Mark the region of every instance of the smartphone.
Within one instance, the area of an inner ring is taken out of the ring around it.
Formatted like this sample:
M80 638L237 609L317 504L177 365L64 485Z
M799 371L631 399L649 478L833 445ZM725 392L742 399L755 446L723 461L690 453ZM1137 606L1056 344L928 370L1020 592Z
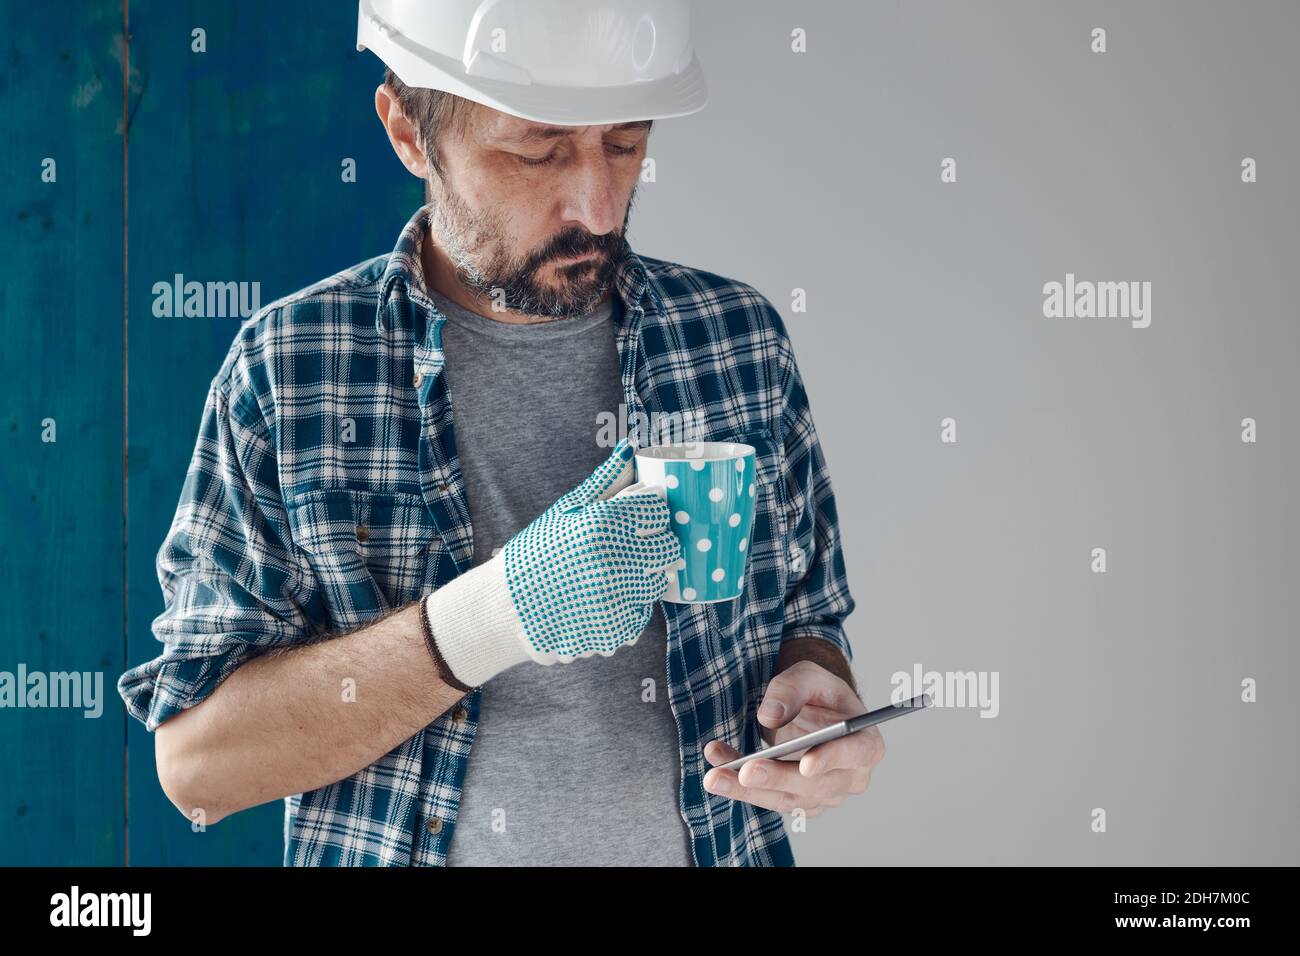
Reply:
M737 770L746 763L755 759L775 759L807 749L818 744L854 733L887 720L932 706L933 701L928 693L845 720L799 737L735 759L718 767L722 769Z

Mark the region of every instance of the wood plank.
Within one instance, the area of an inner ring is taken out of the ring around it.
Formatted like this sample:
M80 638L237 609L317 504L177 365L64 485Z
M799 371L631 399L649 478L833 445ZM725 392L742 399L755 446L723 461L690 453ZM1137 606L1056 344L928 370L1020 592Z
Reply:
M123 862L124 712L114 685L124 662L122 576L122 189L121 8L110 0L90 0L76 4L5 4L0 10L0 53L4 58L0 97L6 122L0 160L4 189L0 204L0 254L7 266L0 302L5 341L0 353L0 430L6 445L0 460L0 498L5 534L0 536L0 671L81 672L92 674L85 689L93 695L97 683L99 717L88 717L84 708L0 709L0 860L9 865L114 865ZM42 182L42 162L53 158L55 181ZM54 420L54 442L42 441L45 419Z

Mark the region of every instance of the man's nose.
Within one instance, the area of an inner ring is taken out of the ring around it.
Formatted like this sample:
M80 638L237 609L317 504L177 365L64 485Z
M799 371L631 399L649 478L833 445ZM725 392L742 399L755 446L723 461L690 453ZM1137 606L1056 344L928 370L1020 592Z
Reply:
M580 222L593 235L600 236L618 228L622 224L624 211L620 208L621 199L612 169L601 145L594 150L581 149L566 173L566 180L563 187L563 207L561 211L566 220Z

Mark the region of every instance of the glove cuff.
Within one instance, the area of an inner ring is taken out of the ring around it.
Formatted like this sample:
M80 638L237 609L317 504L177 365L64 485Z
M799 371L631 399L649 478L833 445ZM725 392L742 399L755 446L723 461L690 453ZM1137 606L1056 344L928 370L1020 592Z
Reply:
M466 572L426 596L422 603L426 641L444 679L451 685L468 692L507 668L530 659L522 623L512 603L505 576L504 554L503 550L489 560Z

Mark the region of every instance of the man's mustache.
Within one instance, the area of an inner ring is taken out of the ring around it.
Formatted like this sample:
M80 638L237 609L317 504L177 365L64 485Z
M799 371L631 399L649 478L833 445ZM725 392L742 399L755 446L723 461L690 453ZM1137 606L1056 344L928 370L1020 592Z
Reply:
M584 231L571 231L562 234L550 242L530 259L528 270L533 270L553 259L568 258L594 252L608 259L620 250L624 242L623 231L611 232L599 237Z

